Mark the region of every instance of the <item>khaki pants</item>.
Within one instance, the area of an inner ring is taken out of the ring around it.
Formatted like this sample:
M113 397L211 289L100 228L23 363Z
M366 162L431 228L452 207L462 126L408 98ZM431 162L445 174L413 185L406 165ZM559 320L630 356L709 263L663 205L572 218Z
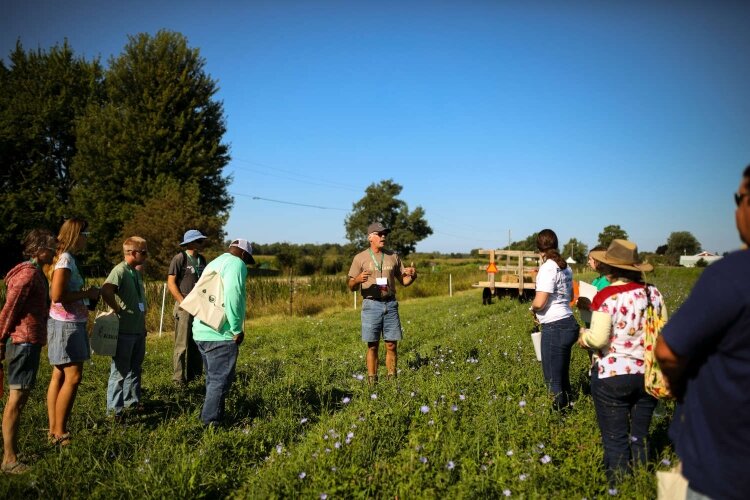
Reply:
M177 383L186 383L191 381L200 376L203 371L203 359L193 338L192 331L192 326L193 316L178 307L175 307L175 341L173 361L174 372L173 373L173 381Z

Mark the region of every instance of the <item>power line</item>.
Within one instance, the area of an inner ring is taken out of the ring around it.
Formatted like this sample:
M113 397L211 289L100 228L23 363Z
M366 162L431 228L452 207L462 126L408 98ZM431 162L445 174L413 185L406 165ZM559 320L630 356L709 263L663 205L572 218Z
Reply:
M288 201L272 199L251 195L240 193L230 192L230 194L237 196L247 197L256 200L272 202L276 203L283 204L312 208L324 210L331 210L348 212L350 210L341 208L329 207L300 203Z

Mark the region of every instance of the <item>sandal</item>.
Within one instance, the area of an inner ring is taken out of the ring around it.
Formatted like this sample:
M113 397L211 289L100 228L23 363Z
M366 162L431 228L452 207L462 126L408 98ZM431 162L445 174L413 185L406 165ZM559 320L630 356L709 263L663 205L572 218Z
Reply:
M1 469L3 473L8 474L22 474L28 472L31 468L30 466L18 461L15 462L2 464Z
M67 446L71 444L72 440L70 433L66 433L62 435L58 436L52 435L52 445L57 446Z

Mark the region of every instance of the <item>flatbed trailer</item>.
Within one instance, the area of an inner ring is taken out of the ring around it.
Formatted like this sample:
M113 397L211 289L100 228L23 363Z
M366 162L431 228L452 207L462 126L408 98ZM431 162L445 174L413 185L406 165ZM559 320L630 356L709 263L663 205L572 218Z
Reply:
M490 304L492 296L505 296L517 294L519 298L529 297L535 289L536 276L541 263L541 259L538 253L531 251L488 249L481 249L478 254L489 255L489 264L487 268L487 280L475 283L471 287L483 289L483 304Z

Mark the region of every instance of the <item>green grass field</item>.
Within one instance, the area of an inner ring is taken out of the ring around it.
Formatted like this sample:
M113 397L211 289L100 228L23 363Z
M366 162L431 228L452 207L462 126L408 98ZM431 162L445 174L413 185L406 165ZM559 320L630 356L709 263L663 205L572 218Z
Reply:
M226 405L230 424L226 429L203 431L199 418L204 389L200 381L181 391L171 385L172 334L149 336L144 372L146 413L130 416L123 427L104 417L109 359L96 356L87 366L71 421L73 444L61 449L47 445L45 396L49 375L45 349L38 381L22 419L20 448L35 469L22 477L0 477L0 496L7 498L153 498L236 497L240 498L459 497L589 498L608 495L604 472L600 466L602 453L592 400L587 394L587 354L575 347L571 372L572 383L578 394L573 411L564 419L553 413L528 333L532 327L527 305L507 298L482 307L480 290L404 300L400 307L405 336L400 346L398 381L383 381L373 389L363 382L365 349L359 338L359 312L352 309L349 292L324 291L309 300L323 302L317 314L282 316L284 307L264 315L252 314L237 366L237 378ZM655 498L654 472L664 459L674 460L665 431L673 408L661 404L652 423L653 461L618 489L621 498ZM659 269L652 278L666 296L671 312L681 304L700 271L684 269ZM334 307L323 309L326 300Z

